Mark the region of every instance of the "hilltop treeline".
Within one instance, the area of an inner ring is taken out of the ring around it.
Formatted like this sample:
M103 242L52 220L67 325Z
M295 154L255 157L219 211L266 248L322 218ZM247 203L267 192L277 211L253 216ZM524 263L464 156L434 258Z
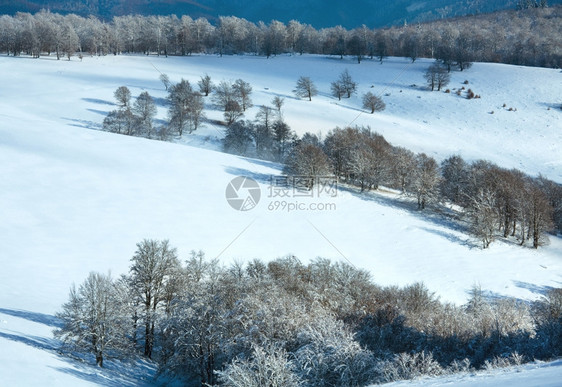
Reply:
M359 62L365 57L383 59L388 56L402 56L415 60L419 57L440 59L448 65L457 65L463 70L464 64L475 61L497 62L531 66L562 67L562 6L549 8L533 8L446 20L428 23L374 30L365 26L348 31L340 26L318 29L294 20L286 24L274 20L267 24L260 22L256 24L233 16L219 18L215 25L203 18L194 20L188 16L128 16L116 17L110 22L104 22L94 17L84 18L73 14L64 16L44 11L35 14L19 13L15 16L0 16L0 51L13 55L37 56L55 54L59 57L78 55L102 55L128 53L140 53L162 55L188 55L194 53L275 55L286 53L305 53L356 57Z
M186 385L215 385L245 387L272 386L363 386L374 383L479 369L487 369L562 355L562 293L560 289L550 289L541 300L530 305L511 299L487 300L481 288L474 288L468 302L461 307L442 302L421 283L403 287L381 287L375 284L368 273L349 264L320 259L304 264L292 255L266 263L258 259L225 267L195 251L183 263L168 241L144 240L138 244L128 274L114 280L110 275L93 273L78 287L72 286L69 299L58 315L62 323L55 333L64 343L63 351L89 354L87 360L103 366L106 359L147 357L158 363L162 374L184 381Z

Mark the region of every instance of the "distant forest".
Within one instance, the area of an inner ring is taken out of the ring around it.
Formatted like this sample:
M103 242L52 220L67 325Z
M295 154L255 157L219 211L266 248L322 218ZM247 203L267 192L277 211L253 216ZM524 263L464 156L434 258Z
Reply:
M34 57L56 54L57 58L74 56L137 53L161 55L189 55L195 53L222 54L249 54L271 56L282 54L317 54L355 57L359 62L365 58L383 60L387 56L407 57L414 61L419 57L439 59L449 67L458 65L461 71L468 62L494 62L520 65L558 68L562 67L562 6L536 7L531 4L528 8L516 10L380 29L371 29L365 26L349 30L340 26L318 29L295 20L285 23L274 20L267 24L261 22L255 23L233 16L221 17L213 24L205 18L192 19L188 16L120 16L106 22L92 16L86 18L73 14L63 15L42 11L35 14L21 13L0 16L0 51L12 55L29 55Z
M72 13L85 17L94 16L108 22L117 16L132 15L188 15L194 18L204 17L215 25L220 16L233 15L253 22L277 20L286 23L294 19L317 28L323 28L340 25L346 28L355 28L364 24L371 28L387 27L406 23L415 23L491 12L509 9L560 4L562 0L485 0L396 0L392 1L380 0L356 0L352 2L337 0L286 0L282 1L272 0L142 0L0 0L0 14L14 15L19 12L35 13L45 9L55 13L68 14Z

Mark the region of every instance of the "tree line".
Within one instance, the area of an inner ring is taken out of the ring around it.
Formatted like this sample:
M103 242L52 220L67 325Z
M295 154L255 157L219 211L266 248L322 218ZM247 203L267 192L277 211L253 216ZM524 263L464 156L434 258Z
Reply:
M111 132L167 140L172 135L182 136L185 130L190 133L197 129L204 118L204 96L210 97L214 106L223 112L225 129L222 143L224 152L276 161L284 163L284 173L306 178L310 189L318 176L335 175L342 182L360 187L361 192L384 186L398 190L403 194L414 197L420 210L446 203L459 206L468 224L469 231L482 242L482 247L487 248L497 237L514 239L522 246L530 243L535 249L548 242L548 233L555 230L562 231L562 186L541 176L533 178L516 169L508 170L482 159L469 163L456 154L440 163L425 153L415 154L407 149L391 145L379 134L367 128L351 127L332 129L323 139L306 132L300 139L283 119L284 99L276 95L269 105L260 106L253 120L242 120L246 110L252 107L252 86L244 80L222 81L215 85L208 74L201 76L196 89L185 79L173 85L166 74L160 77L167 90L168 121L155 129L153 124L157 109L154 100L147 92L141 93L132 105L130 89L122 85L114 93L118 109L110 112L103 122L103 129ZM346 69L331 85L333 97L351 96L358 87ZM309 99L318 92L309 77L299 77L294 94ZM363 98L364 108L375 110L384 109L384 101L368 92ZM439 78L447 73L443 66L438 66L439 87L446 85L447 79ZM431 65L426 74L427 82L432 86L435 65Z
M44 11L34 14L24 13L0 16L0 51L12 55L26 54L35 57L54 54L59 58L63 56L138 53L162 55L189 55L193 53L234 54L243 53L270 56L286 53L301 54L305 53L343 56L354 56L359 63L365 58L376 58L382 62L388 56L406 57L414 61L420 57L439 59L449 66L457 66L462 70L466 63L477 61L494 62L558 68L562 67L560 22L562 7L533 7L521 6L521 9L383 29L371 29L365 26L349 30L339 26L319 30L295 20L285 23L274 20L269 23L254 23L232 16L220 17L214 25L204 18L193 19L188 16L120 16L107 23L94 17L85 18L72 14L65 16Z
M191 385L210 385L240 387L278 386L361 386L417 377L494 368L562 355L562 289L550 289L540 300L530 304L507 298L488 299L480 288L474 286L467 304L460 306L442 302L420 282L402 288L378 286L367 272L345 263L318 258L305 265L294 256L282 257L267 263L257 259L225 266L206 258L202 252L193 252L182 262L168 240L144 240L138 243L127 274L113 279L110 274L91 273L79 286L71 286L69 298L56 316L62 321L54 335L62 341L61 350L103 367L108 359L148 358L158 364L161 376Z
M333 129L322 139L313 134L307 133L291 143L285 161L284 173L308 178L310 189L318 176L335 175L342 182L360 187L361 192L383 186L398 190L408 196L414 197L420 210L446 203L457 205L462 211L471 233L481 241L483 248L487 248L494 239L501 237L514 239L522 246L530 243L535 249L548 242L548 233L555 230L562 231L562 186L541 176L533 178L516 169L506 169L485 160L479 160L469 163L456 154L439 163L432 157L424 153L417 154L405 148L393 146L386 141L383 136L366 128L348 127Z

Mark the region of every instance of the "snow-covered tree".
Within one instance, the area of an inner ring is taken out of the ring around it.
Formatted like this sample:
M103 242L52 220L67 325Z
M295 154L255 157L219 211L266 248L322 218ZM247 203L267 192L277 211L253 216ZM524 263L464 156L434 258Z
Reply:
M132 264L129 277L133 297L138 300L140 306L139 317L144 326L144 331L142 335L144 339L144 355L151 359L155 343L156 328L159 321L161 308L164 304L167 284L172 281L179 263L177 256L176 249L171 247L167 240L158 241L145 239L141 242L137 243L137 249L131 260Z
M203 112L204 105L202 97L199 93L194 92L189 81L182 79L179 83L170 87L169 90L168 100L170 105L168 113L171 127L181 136L186 129L190 133L198 128L204 115Z
M386 106L383 100L379 97L375 95L371 92L367 92L367 93L363 95L363 108L370 109L371 114L372 114L376 111L380 111L385 110Z
M447 86L450 80L450 75L446 68L438 63L436 62L429 66L429 67L425 74L425 78L432 92L437 86L437 90L440 91L442 87Z
M232 85L232 89L234 97L237 101L241 107L244 112L246 109L252 107L252 103L251 98L252 88L250 84L241 79L237 79Z
M126 109L114 110L108 113L103 122L103 130L108 131L114 133L129 135L134 135L136 132L138 122L136 118L133 114L131 109Z
M276 348L272 345L265 349L255 345L250 359L236 359L226 367L225 371L218 371L218 380L221 386L230 387L262 387L266 386L275 387L297 387L302 385L300 378L295 374L292 362L288 359L288 355L285 350Z
M128 348L129 342L127 337L128 329L128 318L125 314L116 284L109 275L92 272L78 288L71 286L69 301L62 306L62 311L56 315L62 322L61 327L54 332L55 336L60 339L73 350L79 350L93 354L97 365L101 367L108 352L113 351L123 351Z
M416 168L412 186L417 198L419 209L425 209L427 205L438 201L439 197L439 189L440 176L439 167L435 159L426 155L424 152L416 156Z
M159 77L160 81L162 82L165 87L165 90L168 91L169 87L170 87L171 83L170 79L168 75L164 73L161 73Z
M296 176L302 179L308 189L312 189L312 188L317 177L329 175L331 173L331 169L329 161L326 155L319 146L308 144L301 144L293 148L285 163L284 173L289 175Z
M114 96L117 102L120 109L126 109L130 107L131 92L130 91L128 87L124 86L119 86L114 93Z
M202 95L207 96L212 92L214 86L210 76L207 74L204 75L206 76L202 76L198 83L199 90Z
M304 378L307 386L332 386L336 387L365 386L374 380L374 358L371 352L362 348L342 322L336 320L332 317L327 316L316 320L298 333L298 348L295 353L298 374Z
M149 93L145 91L140 94L135 101L132 108L132 112L138 117L139 130L149 138L151 138L153 129L153 120L157 112L157 109L153 99L149 94Z
M301 76L297 81L296 87L294 92L297 97L302 98L308 98L309 101L311 101L312 97L318 94L318 91L313 81L309 77Z

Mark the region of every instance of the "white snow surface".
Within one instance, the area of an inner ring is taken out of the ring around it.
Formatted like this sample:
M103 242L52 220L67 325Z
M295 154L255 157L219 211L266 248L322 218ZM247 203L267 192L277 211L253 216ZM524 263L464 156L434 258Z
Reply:
M291 253L305 261L319 257L347 261L372 273L374 281L382 285L402 285L422 281L443 300L463 304L471 287L477 283L492 297L511 296L526 300L538 299L548 288L562 286L562 239L550 236L550 246L535 250L499 240L484 251L468 234L440 218L421 213L393 193L361 193L340 186L336 198L316 191L313 198L297 196L291 191L288 198L271 197L269 177L281 174L278 164L219 153L222 128L207 123L195 133L169 143L102 132L100 127L106 113L114 109L113 92L122 84L130 88L134 97L146 90L160 103L158 119L164 120L167 114L161 100L167 95L158 77L162 71L175 83L183 77L194 83L207 72L214 81L242 79L252 84L254 107L246 113L246 118L253 119L259 105L269 104L274 95L285 97L284 118L297 133L326 133L337 126L368 125L392 143L442 159L456 153L471 161L481 158L534 175L541 174L562 183L562 111L554 105L560 103L561 75L559 70L476 63L470 70L452 73L451 90L465 86L483 97L472 101L450 93L427 91L422 75L431 61L390 58L383 63L311 56L282 56L268 59L250 56L199 56L183 57L109 56L67 60L0 57L0 314L0 384L24 386L143 385L131 369L148 378L154 373L149 364L118 365L102 370L59 356L51 333L57 323L53 315L66 300L71 283L80 284L90 271L110 272L115 276L126 273L137 242L145 238L169 239L183 260L191 250L202 250L227 264L233 260L274 259ZM240 175L252 177L261 185L261 200L253 210L242 212L232 209L224 198L228 181ZM359 95L339 101L329 95L329 85L345 68L359 84ZM311 102L294 98L292 92L299 75L311 76L321 92ZM562 380L562 367L559 361L551 367L529 368L513 374L515 379L524 373L532 380ZM384 97L387 111L371 115L361 109L361 95L369 90ZM270 209L280 202L336 206L329 210L287 211ZM486 378L467 376L452 383L481 383ZM489 383L514 384L503 372ZM222 119L207 100L207 115L209 119Z
M528 364L489 371L484 371L472 373L465 373L432 378L421 378L417 380L396 382L392 383L384 384L385 387L414 387L419 386L442 387L448 386L463 387L494 387L498 386L521 387L560 387L562 378L562 360L558 360L551 362L536 362Z

